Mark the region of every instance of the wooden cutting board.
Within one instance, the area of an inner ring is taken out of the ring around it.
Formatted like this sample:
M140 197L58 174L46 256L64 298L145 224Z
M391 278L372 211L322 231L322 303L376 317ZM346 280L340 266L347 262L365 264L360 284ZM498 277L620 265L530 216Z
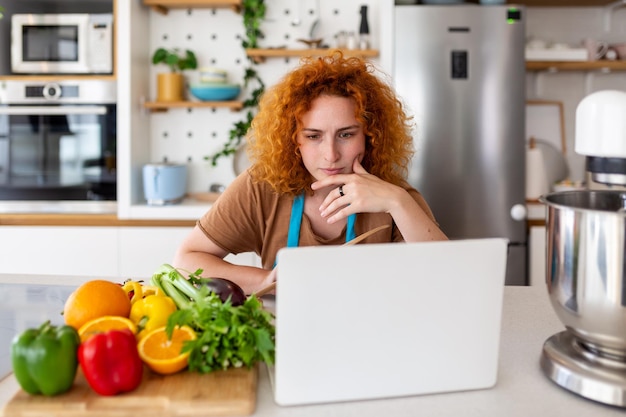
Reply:
M36 417L65 417L82 416L115 417L134 415L151 417L188 416L244 416L252 414L255 410L258 372L257 368L250 369L235 369L204 374L186 371L168 376L160 376L146 369L141 385L134 391L114 396L100 396L91 389L80 371L71 390L64 394L52 397L30 395L21 390L7 403L2 411L2 417L19 417L23 416Z

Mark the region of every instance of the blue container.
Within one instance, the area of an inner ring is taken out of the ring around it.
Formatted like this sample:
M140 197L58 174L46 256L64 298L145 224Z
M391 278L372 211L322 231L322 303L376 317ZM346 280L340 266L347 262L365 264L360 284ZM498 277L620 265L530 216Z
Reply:
M190 86L190 90L193 96L202 101L224 101L236 99L240 92L240 86L236 84L218 83L202 83L198 84L194 84Z
M158 163L156 164L148 164L143 167L143 175L144 195L149 205L162 205L175 204L182 201L186 193L187 171L187 165L166 163Z

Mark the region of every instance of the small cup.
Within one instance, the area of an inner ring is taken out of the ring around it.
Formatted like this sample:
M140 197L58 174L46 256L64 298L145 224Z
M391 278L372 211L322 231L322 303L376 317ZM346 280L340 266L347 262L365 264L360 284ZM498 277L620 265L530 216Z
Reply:
M583 41L583 46L587 49L588 55L588 61L594 61L602 59L609 50L609 46L607 42L605 42L589 38L588 38Z

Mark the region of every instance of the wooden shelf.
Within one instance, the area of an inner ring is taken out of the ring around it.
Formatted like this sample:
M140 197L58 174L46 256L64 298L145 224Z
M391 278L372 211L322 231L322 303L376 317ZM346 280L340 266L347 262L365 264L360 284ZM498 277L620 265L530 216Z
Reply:
M234 111L242 110L243 106L243 102L239 101L190 101L168 102L160 102L157 101L153 102L144 102L144 108L154 112L163 112L173 108L229 108Z
M615 61L602 60L598 61L526 61L526 69L529 71L626 71L626 60L617 60Z
M313 49L314 48L300 49L271 48L265 49L246 49L247 56L252 58L257 63L263 62L266 58L291 57L320 56L326 55L336 49L327 48ZM363 50L354 50L342 49L344 56L378 57L380 51L371 49Z
M143 0L143 4L162 14L167 14L170 9L204 8L230 8L238 14L241 10L242 0Z
M54 82L65 81L88 80L95 80L116 81L116 75L44 75L25 75L0 75L0 81L17 81Z

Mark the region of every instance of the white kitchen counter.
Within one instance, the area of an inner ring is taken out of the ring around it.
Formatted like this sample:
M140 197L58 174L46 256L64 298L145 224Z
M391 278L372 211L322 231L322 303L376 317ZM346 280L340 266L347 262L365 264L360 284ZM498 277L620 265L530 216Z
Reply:
M498 382L494 388L476 391L375 400L293 407L282 407L275 405L266 368L261 366L255 416L357 416L361 417L386 415L393 416L459 416L502 417L529 416L572 417L625 415L623 410L590 401L573 394L557 386L545 377L538 366L543 343L547 338L563 329L549 303L544 286L531 287L505 287ZM67 277L12 276L0 273L0 283L12 282L35 283L55 282L59 284L69 284ZM0 405L6 404L18 389L16 379L11 375L0 382ZM393 353L383 351L383 355Z

